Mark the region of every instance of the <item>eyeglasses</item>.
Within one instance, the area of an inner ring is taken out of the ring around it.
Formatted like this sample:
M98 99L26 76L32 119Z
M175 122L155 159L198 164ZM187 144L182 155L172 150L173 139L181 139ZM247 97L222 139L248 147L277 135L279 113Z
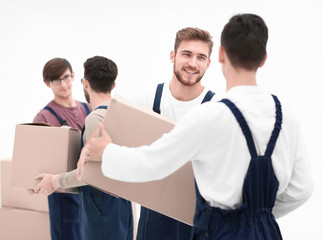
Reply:
M89 82L89 79L86 77L83 77L81 80L82 85L83 83L83 82L86 78Z
M66 75L62 78L54 80L50 80L50 82L54 85L60 85L63 80L65 84L66 83L67 83L71 81L73 76L72 74L67 74L69 75Z

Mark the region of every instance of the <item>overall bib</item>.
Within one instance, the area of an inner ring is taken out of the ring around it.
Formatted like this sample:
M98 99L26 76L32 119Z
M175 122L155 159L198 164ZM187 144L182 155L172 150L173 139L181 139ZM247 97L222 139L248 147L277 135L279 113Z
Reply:
M276 96L273 96L276 107L276 119L275 126L265 152L264 156L258 156L256 150L250 129L240 111L230 100L226 99L220 100L229 107L237 120L242 130L246 140L251 157L250 162L243 186L243 203L239 208L231 210L224 210L217 207L213 207L209 206L203 197L202 197L196 184L196 210L194 218L194 224L191 239L198 240L206 239L219 240L278 240L282 238L278 225L272 213L272 209L275 203L279 183L275 175L272 164L271 157L278 137L281 129L282 119L281 105Z
M79 187L80 209L80 220L81 240L133 240L133 219L131 202L121 198L117 198L90 186ZM100 106L95 109L107 109L107 106ZM82 148L83 146L83 135L85 126L82 131Z
M55 192L48 196L49 211L50 221L50 231L52 240L80 240L79 214L79 194L61 193L55 193ZM44 108L56 116L56 117L62 126L68 126L67 121L61 118L53 109L46 105ZM81 102L84 108L87 116L90 112L86 103Z
M147 208L141 206L140 218L139 220L138 227L137 240L188 240L191 235L192 227L186 224L169 217ZM155 112L160 114L160 105L164 83L160 83L157 87L153 107L153 109ZM203 100L202 103L210 101L214 95L213 91L208 91Z

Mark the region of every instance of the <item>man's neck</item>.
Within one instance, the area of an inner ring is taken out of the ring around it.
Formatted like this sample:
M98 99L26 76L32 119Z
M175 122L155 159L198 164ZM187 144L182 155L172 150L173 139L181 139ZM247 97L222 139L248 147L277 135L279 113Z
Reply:
M109 93L94 93L90 95L90 102L92 109L94 109L103 104L110 101L111 99L111 94Z
M54 101L60 105L64 106L65 107L75 107L76 105L76 101L72 96L72 95L66 98L64 98L57 96L54 97Z
M230 72L226 77L227 83L227 91L234 87L239 86L257 86L256 79L256 72L254 71L248 71L241 69L235 69L235 70Z
M195 85L189 86L184 85L178 81L176 77L174 75L173 78L170 82L169 86L170 90L171 93L174 98L180 101L189 101L194 99L198 97L203 91L204 90L204 86L201 85L201 82L196 83Z

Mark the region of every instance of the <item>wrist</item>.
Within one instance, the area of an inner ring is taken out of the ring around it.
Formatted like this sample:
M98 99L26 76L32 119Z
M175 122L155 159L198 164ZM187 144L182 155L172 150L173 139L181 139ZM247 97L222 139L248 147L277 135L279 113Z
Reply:
M55 190L55 191L60 188L59 180L59 176L57 175L53 175L52 178L52 183L53 187Z

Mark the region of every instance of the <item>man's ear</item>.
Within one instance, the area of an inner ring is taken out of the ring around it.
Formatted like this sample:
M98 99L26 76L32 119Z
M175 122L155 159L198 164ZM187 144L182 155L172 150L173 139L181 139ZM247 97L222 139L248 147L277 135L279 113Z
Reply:
M208 59L207 69L208 68L209 68L211 61L211 59Z
M89 86L89 81L86 79L84 79L83 82L83 86L86 90Z
M115 88L116 84L116 82L114 82L114 83L111 90L113 90Z
M265 64L267 57L267 52L264 58L261 63L260 62L259 68L263 66Z
M224 61L224 50L223 46L220 46L219 49L219 56L218 61L221 63L225 62Z
M51 88L50 81L45 81L46 86L49 88Z
M175 52L173 51L171 51L170 55L170 59L173 64L175 60Z
M74 81L75 75L74 71L73 73L72 71L72 81Z

